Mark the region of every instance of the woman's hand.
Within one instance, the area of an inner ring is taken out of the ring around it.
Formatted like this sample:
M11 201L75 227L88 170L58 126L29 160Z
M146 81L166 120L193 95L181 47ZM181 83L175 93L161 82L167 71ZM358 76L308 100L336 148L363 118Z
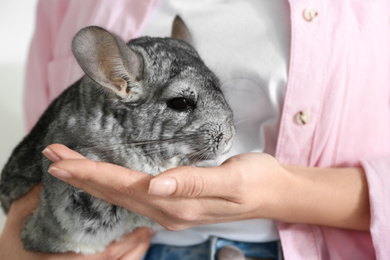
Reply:
M33 259L42 260L48 259L57 260L65 259L86 260L105 260L119 259L126 260L141 259L144 254L148 249L151 237L151 233L149 229L145 228L135 230L134 232L125 236L119 242L114 242L108 246L104 252L91 255L84 255L72 253L56 254L50 254L34 252L24 250L20 236L25 218L32 213L38 204L41 185L36 185L31 191L21 198L12 203L3 231L0 237L0 254L2 259L35 260Z
M50 167L49 172L56 177L101 199L151 218L169 230L178 230L199 225L259 218L268 218L286 222L315 224L363 230L368 230L370 218L367 185L363 170L359 168L319 168L282 166L271 156L260 153L250 153L235 156L225 161L221 166L208 168L180 167L166 171L154 177L147 174L111 164L91 161L62 145L54 144L45 149L44 154L55 163Z
M258 216L269 217L269 210L264 208L270 200L271 192L279 190L278 176L283 169L272 156L264 154L247 154L233 157L220 166L209 168L181 167L169 170L156 177L122 167L106 163L91 161L62 145L54 144L45 149L44 154L55 163L49 169L50 173L68 183L87 192L91 195L151 218L169 230L178 230L204 224L234 221L260 217Z

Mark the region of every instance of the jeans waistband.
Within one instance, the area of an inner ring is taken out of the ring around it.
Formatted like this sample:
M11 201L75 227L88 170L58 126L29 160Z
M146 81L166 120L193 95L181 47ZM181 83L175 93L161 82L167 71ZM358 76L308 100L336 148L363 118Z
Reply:
M173 246L158 244L151 245L143 260L217 260L218 251L225 246L233 246L239 248L248 260L259 260L264 259L281 260L281 253L280 242L278 241L259 243L240 242L216 237L212 237L207 241L200 244L189 246Z

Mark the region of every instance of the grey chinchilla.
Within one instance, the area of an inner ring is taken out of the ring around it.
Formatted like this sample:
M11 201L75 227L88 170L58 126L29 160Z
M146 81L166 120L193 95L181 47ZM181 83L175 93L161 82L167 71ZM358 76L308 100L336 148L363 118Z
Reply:
M218 79L205 65L194 48L185 41L192 37L180 17L175 17L171 34L180 39L143 37L132 40L126 44L120 38L100 27L86 27L76 34L72 43L73 54L86 75L62 93L49 107L32 130L14 150L1 174L0 198L3 209L7 213L12 202L26 193L37 183L42 182L43 186L39 206L26 221L22 233L25 249L44 252L65 252L70 251L86 253L101 251L111 242L140 226L158 227L158 224L147 218L96 198L51 176L46 172L51 162L42 155L41 150L51 143L62 143L91 159L115 164L154 175L173 167L193 164L200 161L214 158L230 148L234 132L232 113L221 91Z

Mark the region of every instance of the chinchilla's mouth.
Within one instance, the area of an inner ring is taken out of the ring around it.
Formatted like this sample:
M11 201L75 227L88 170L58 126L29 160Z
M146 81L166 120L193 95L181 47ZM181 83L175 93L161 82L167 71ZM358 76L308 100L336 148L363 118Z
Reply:
M220 155L223 155L228 153L231 149L233 145L233 138L234 140L233 136L234 136L232 133L231 137L228 138L225 142L225 146L223 150Z

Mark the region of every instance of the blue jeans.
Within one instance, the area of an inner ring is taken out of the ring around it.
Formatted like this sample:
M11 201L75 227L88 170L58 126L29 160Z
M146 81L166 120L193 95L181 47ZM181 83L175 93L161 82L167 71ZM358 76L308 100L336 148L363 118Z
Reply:
M279 241L260 243L250 243L227 240L222 238L214 237L203 243L191 246L179 247L181 246L171 246L159 244L152 244L142 260L215 260L219 249L228 245L233 245L239 248L248 259L268 259L281 260L280 245Z

